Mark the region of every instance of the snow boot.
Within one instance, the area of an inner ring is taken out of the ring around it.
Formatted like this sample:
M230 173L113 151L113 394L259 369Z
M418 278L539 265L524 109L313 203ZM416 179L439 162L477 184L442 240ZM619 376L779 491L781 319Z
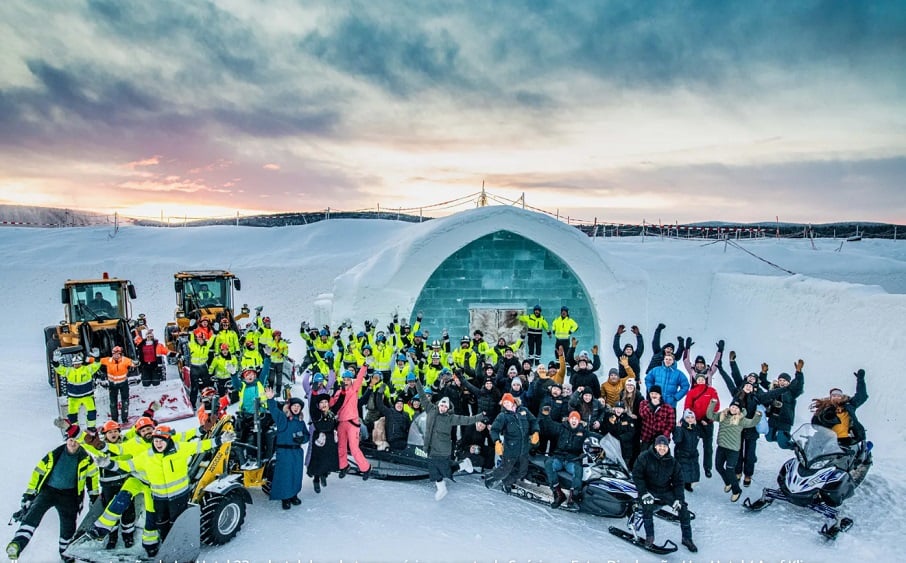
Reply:
M292 505L290 500L289 499L285 499L283 500L282 501L282 509L284 510L288 510L290 509Z
M697 546L696 546L691 538L683 538L681 544L686 547L690 552L695 553L698 551Z
M109 534L109 530L95 525L86 532L86 535L93 540L101 540L105 538Z
M339 470L339 478L342 479L346 476L349 470L349 466L346 467Z
M160 546L159 542L155 542L154 544L148 544L144 545L144 548L148 557L153 559L157 554L159 552Z
M693 492L693 488L692 484L687 482L687 483L684 484L684 489L689 492Z
M725 493L729 493L731 491L732 487L732 485L725 485L724 487L724 491Z
M362 472L362 477L363 481L367 481L370 478L371 474L371 468L368 469L368 470L363 473Z
M568 496L566 507L573 510L578 509L578 504L580 493L580 491L576 490L570 490Z
M741 492L737 492L739 493L732 493L731 497L730 498L731 502L735 502L734 503L738 501L741 495Z
M442 480L435 483L436 487L435 500L439 501L444 498L447 494L447 489L445 481Z
M704 472L706 478L712 478L712 471L709 469L705 469Z
M8 556L11 560L17 560L21 551L19 544L15 542L10 542L6 548L6 552Z
M134 532L124 532L122 535L123 543L126 548L131 548L134 544Z
M746 476L743 481L743 486L748 487L751 485L752 479L751 477L747 476Z
M560 507L567 499L567 498L559 484L551 487L554 497L550 507L555 509Z
M292 505L297 506L301 505L302 503L301 499L300 499L297 494L289 499Z
M654 546L654 543L655 539L653 535L647 535L644 541L645 545L646 546L650 548Z
M107 541L105 549L109 550L115 548L117 544L118 538L118 530L113 530L109 535Z
M321 488L320 479L316 476L313 480L313 486L314 492L319 494L321 492Z

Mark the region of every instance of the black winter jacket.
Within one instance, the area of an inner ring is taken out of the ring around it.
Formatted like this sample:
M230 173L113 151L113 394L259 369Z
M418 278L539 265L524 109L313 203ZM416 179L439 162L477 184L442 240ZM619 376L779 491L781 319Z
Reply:
M557 442L557 447L552 455L567 461L577 461L581 460L584 450L584 442L588 435L587 429L580 423L574 430L568 422L560 424L558 431L559 435Z
M528 455L531 446L529 438L532 434L539 431L537 419L524 407L519 406L513 413L504 409L497 417L491 427L491 437L496 442L503 438L504 446L504 452L502 457L510 459Z
M671 494L675 500L684 501L684 482L680 466L669 451L662 457L656 451L653 446L640 454L632 470L632 476L638 492L638 499L647 493L651 493L654 497L659 497L665 493Z
M767 407L768 423L770 428L777 430L790 432L794 423L797 398L802 395L804 388L804 375L800 372L796 372L793 380L785 387L779 387L762 393L762 403ZM762 384L767 383L767 374L761 374Z
M641 332L636 338L636 343L632 355L627 358L630 366L635 373L636 380L638 381L641 375L640 366L640 359L644 351L644 344ZM620 343L620 335L615 333L613 341L613 351L618 361L623 354L623 347ZM619 369L620 379L624 378L628 375L624 367L620 364Z

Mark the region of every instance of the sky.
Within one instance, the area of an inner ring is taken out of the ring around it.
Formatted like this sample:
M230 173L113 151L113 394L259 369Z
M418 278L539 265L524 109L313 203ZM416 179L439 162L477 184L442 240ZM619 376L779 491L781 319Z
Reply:
M465 2L230 0L215 2L87 0L6 0L0 8L0 203L64 207L155 218L221 216L264 211L407 209L437 217L473 206L483 182L491 195L561 215L604 222L787 221L819 223L846 220L906 223L906 111L906 3L895 1L668 2L529 0L493 3Z

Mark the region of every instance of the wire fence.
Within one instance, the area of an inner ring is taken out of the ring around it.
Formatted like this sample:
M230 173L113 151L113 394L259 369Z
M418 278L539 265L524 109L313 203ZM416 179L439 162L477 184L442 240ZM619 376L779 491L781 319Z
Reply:
M818 225L789 224L785 223L767 224L671 225L643 223L632 224L560 214L559 209L553 211L526 204L525 195L513 200L492 193L483 189L460 197L422 206L389 208L380 206L348 210L329 208L311 211L264 214L243 214L238 210L235 215L214 217L167 216L162 213L160 217L121 217L116 213L107 215L59 209L49 210L41 220L29 221L0 219L0 226L58 228L89 226L112 226L115 232L121 224L170 228L221 225L268 227L303 225L331 219L377 219L410 222L421 222L462 210L489 205L508 205L544 214L579 229L590 237L651 237L710 240L749 240L769 238L829 238L855 241L864 238L900 240L906 237L906 226L874 223L838 223Z

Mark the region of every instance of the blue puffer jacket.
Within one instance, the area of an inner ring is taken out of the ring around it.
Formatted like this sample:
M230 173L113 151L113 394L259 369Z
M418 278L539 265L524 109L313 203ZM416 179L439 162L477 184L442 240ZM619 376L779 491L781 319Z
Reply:
M648 372L645 378L645 385L647 390L650 390L653 385L657 385L661 387L662 391L662 400L675 409L678 402L684 398L690 387L689 381L686 375L678 369L677 370L675 362L671 367L662 366L658 366Z

